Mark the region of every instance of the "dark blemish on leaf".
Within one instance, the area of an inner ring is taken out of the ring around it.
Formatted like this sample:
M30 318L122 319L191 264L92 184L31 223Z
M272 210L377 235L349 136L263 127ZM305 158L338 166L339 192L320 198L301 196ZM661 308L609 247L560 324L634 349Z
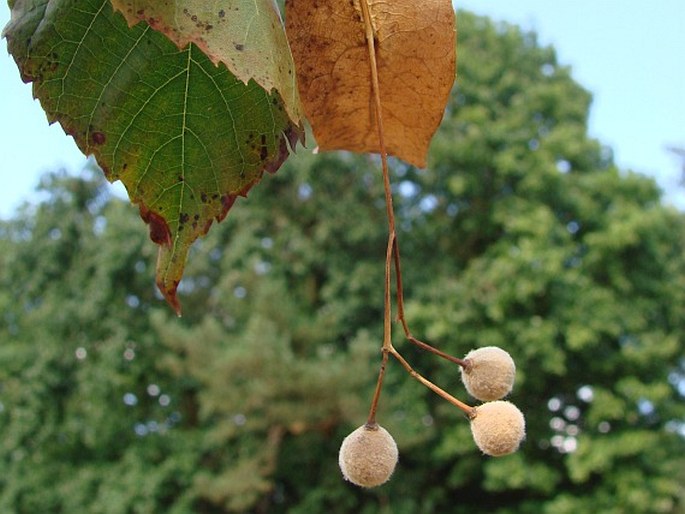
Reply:
M122 171L124 171L128 168L128 164L126 163L124 163L122 167Z
M181 213L180 216L180 223L183 224L187 223L190 217L188 213Z
M205 192L201 192L200 196L203 203L207 204L209 200L207 195Z
M184 177L181 175L178 176L178 181L180 182L184 182L185 178L184 180Z
M102 145L106 142L106 137L104 133L97 131L93 131L91 134L91 138L92 144L97 145Z
M140 209L140 214L143 221L149 225L150 239L157 244L161 245L170 246L171 244L171 233L168 224L161 215L150 210L145 205L141 204Z
M191 19L193 22L197 22L198 18L197 15L193 15L192 14Z
M234 48L238 51L243 51L244 49L244 44L234 43Z
M222 221L226 216L233 205L236 199L236 195L227 195L221 196L222 210L216 217L217 222Z
M278 170L290 154L290 148L295 149L298 142L304 143L304 134L301 127L290 123L288 127L283 133L276 154L272 155L272 159L265 164L265 171L273 174Z
M212 200L217 200L219 198L219 194L218 193L214 193L212 196Z
M262 133L261 138L261 145L260 156L260 160L264 161L267 159L268 155L268 149L266 145L266 135Z
M219 10L218 14L219 18L224 18L225 16L225 12L222 8L221 10Z

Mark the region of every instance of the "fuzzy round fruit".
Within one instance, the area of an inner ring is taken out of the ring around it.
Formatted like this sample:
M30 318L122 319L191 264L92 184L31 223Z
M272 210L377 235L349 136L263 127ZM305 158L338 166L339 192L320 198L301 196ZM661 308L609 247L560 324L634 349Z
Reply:
M339 465L345 479L361 487L375 487L388 481L394 470L398 460L398 449L394 440L387 430L378 425L363 425L352 432L344 439L339 452Z
M525 420L521 411L513 404L507 401L497 400L499 401L488 402L476 407L471 419L471 430L475 443L483 453L492 456L502 456L515 452L525 437Z
M489 346L473 350L465 356L466 366L461 366L461 378L469 394L480 401L491 401L501 399L512 391L515 378L515 363L507 351L495 346Z

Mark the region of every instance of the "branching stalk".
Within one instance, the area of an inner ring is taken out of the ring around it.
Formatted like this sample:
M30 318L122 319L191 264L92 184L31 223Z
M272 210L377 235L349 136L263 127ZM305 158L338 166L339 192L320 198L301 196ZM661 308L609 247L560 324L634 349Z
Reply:
M470 415L473 409L448 393L415 371L392 345L392 297L391 293L393 264L395 270L398 317L408 341L420 348L463 366L465 361L451 356L413 337L406 322L404 311L404 303L399 249L396 233L393 202L384 136L382 109L376 54L376 44L369 6L366 0L360 0L368 51L375 121L378 134L379 150L381 161L388 226L388 239L386 251L384 289L384 328L381 365L366 425L374 425L389 354L396 358L410 375L437 394Z
M464 412L470 417L473 416L474 408L459 400L414 370L408 362L393 348L391 348L390 353L394 358L398 360L408 373L414 378L435 393Z
M432 353L440 357L463 367L467 366L466 362L462 359L457 358L438 349L429 344L419 340L414 337L411 332L406 321L404 307L404 298L402 278L399 246L395 240L393 248L393 257L396 281L396 298L398 314L397 319L401 324L407 340L421 349Z
M391 279L393 251L395 239L395 228L394 213L387 160L387 151L385 145L380 91L376 55L375 42L371 17L367 0L360 0L369 56L370 72L375 111L375 118L379 141L379 149L381 160L389 232L386 252L384 290L384 315L383 356L376 389L371 406L369 416L369 422L375 421L375 417L388 357L388 353L392 347Z

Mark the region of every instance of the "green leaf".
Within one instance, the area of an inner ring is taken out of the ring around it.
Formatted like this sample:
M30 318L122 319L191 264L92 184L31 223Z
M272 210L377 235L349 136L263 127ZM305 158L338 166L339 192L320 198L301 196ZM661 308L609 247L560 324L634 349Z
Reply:
M238 195L245 195L265 171L277 170L301 135L301 129L290 121L280 96L268 93L254 81L243 83L222 65L216 66L193 43L180 50L172 42L143 22L129 29L122 15L115 13L107 0L17 0L12 10L12 19L3 32L25 82L33 81L34 96L39 98L50 122L58 121L85 154L94 154L110 181L120 179L125 184L132 202L139 205L142 218L149 224L151 239L160 245L157 267L157 284L169 303L180 313L176 292L190 245L208 230L213 220L222 221Z
M293 60L278 9L273 0L228 0L221 2L206 2L202 0L112 0L113 7L123 14L131 26L143 21L164 34L181 48L185 48L189 43L194 43L216 64L223 63L237 77L246 83L252 78L267 91L276 90L284 100L286 109L294 123L298 124L302 116Z

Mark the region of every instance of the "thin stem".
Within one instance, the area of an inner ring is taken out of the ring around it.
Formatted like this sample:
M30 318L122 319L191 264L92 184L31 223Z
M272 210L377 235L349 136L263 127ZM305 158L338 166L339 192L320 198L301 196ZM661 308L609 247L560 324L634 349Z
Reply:
M413 344L422 349L461 366L465 368L467 367L467 363L465 360L455 357L440 350L428 344L417 339L410 335L407 335L407 339Z
M391 348L390 352L400 363L411 376L438 395L467 414L470 418L473 416L474 408L462 402L414 370L408 362L393 348Z
M417 339L412 335L405 318L404 305L404 297L401 272L399 247L395 239L393 250L393 256L396 280L396 297L398 313L397 317L401 324L408 341L420 348L463 367L467 366L465 361L444 352L428 344Z
M369 58L371 80L375 111L374 115L377 127L379 147L382 169L388 225L388 240L386 253L385 270L384 329L383 347L386 351L391 345L391 275L393 252L396 237L394 211L387 159L387 151L385 146L381 99L376 56L375 40L369 7L366 0L360 0L364 22Z
M409 341L423 349L464 366L464 362L414 338L410 333L404 314L404 302L399 249L396 234L394 211L384 134L381 99L376 56L375 40L369 7L366 0L360 0L368 49L371 79L380 154L388 224L388 238L385 263L384 298L384 329L381 366L367 421L368 426L374 425L389 353L396 358L410 375L437 394L470 415L473 413L473 408L460 401L412 369L408 362L396 351L392 344L392 316L391 279L393 264L396 278L398 318Z
M393 250L395 242L395 222L387 159L387 151L385 145L380 90L376 57L375 40L369 7L366 0L360 0L363 17L369 57L370 72L375 111L375 117L381 161L388 223L388 239L385 263L384 298L384 330L382 351L383 355L376 388L372 402L367 423L369 425L374 424L389 352L392 348L392 316L391 293L391 281Z
M381 99L376 56L375 40L369 7L366 0L361 0L360 3L363 15L365 26L365 31L370 63L371 78L376 122L379 142L379 151L381 159L388 222L390 235L395 234L395 222L393 204L390 182L387 160L387 151L385 146Z
M376 423L376 413L379 401L383 383L383 381L387 364L389 352L384 348L382 351L382 359L376 386L372 400L369 413L366 424L368 426L374 426Z
M396 241L393 250L394 267L396 278L396 291L398 315L398 319L401 323L406 336L409 337L410 333L408 326L405 319L404 310L404 298L402 277L399 246Z
M392 345L391 337L392 331L391 293L391 268L392 250L395 239L395 232L390 232L388 240L386 252L385 269L384 292L384 331L383 348L386 352Z

